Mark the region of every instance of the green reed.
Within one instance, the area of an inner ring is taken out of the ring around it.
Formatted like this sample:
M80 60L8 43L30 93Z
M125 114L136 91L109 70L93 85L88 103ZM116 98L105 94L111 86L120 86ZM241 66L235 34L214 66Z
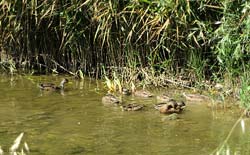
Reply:
M241 78L241 87L239 91L240 102L240 106L244 109L250 110L250 87L249 72L246 72Z
M249 61L248 52L250 48L249 39L249 2L237 0L232 3L227 0L208 1L204 0L198 1L174 0L160 1L162 0L116 1L112 0L80 1L65 0L61 1L44 1L40 0L24 1L13 0L13 1L1 0L0 5L0 33L0 50L12 57L15 68L29 70L40 73L52 72L57 73L65 72L83 78L84 75L99 77L103 77L103 67L108 72L114 71L121 75L122 81L129 81L139 79L144 84L163 85L168 77L186 76L191 81L201 82L212 77L223 78L224 74L229 74L233 78L238 76L242 71L241 66Z
M222 22L220 26L214 33L215 37L219 40L215 46L215 50L214 51L217 57L218 62L220 69L229 74L233 77L241 75L244 70L244 65L249 63L249 56L250 42L249 38L250 34L250 29L249 25L250 21L249 13L250 9L250 3L246 2L242 4L235 2L231 3L228 1L224 1L224 15L220 22ZM236 13L240 11L242 13Z

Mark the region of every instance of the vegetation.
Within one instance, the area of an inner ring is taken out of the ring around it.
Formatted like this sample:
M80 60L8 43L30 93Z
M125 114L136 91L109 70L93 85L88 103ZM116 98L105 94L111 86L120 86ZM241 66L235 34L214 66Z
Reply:
M0 34L1 68L12 73L21 69L34 73L46 73L51 72L55 73L66 72L73 75L82 77L86 75L100 77L117 78L123 83L139 80L141 85L165 86L169 82L188 87L193 86L206 87L206 81L224 81L229 89L236 85L240 85L242 73L249 70L250 50L250 18L249 14L250 8L250 2L243 0L216 0L212 1L206 0L195 1L183 0L116 0L76 1L72 0L54 1L45 1L39 0L25 1L11 0L13 1L1 0L0 5Z

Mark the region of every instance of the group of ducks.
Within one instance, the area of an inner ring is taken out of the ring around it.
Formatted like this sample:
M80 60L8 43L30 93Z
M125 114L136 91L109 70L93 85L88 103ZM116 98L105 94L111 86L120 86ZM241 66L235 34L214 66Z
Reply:
M184 110L186 106L184 102L182 101L176 101L175 99L171 98L166 94L163 94L156 97L158 103L154 105L154 108L158 110L160 113L169 114L176 113L180 113ZM135 111L142 110L144 106L145 105L133 103L125 104L122 102L120 98L111 93L109 93L102 97L102 103L105 105L112 105L119 106L121 107L123 111ZM131 91L130 91L127 89L122 88L122 94L127 95L132 95L137 97L146 98L153 97L154 95L148 91L144 90L136 90L133 86Z
M183 101L178 101L168 96L168 94L163 94L156 97L158 103L154 105L154 108L158 110L160 113L169 114L176 113L180 113L185 109L186 105ZM142 110L144 106L145 105L133 103L126 104L122 103L121 99L111 93L109 93L102 97L102 103L106 105L114 105L119 106L121 107L123 111L135 111ZM124 95L131 95L139 97L146 98L152 97L154 96L151 92L144 90L136 90L135 86L133 85L132 84L131 91L127 89L123 88L122 87L121 93ZM54 91L62 90L64 89L64 85L70 81L64 77L59 86L56 85L52 83L42 83L38 85L41 90ZM187 94L184 93L183 95L187 100L196 101L200 101L206 99L206 96L201 95Z

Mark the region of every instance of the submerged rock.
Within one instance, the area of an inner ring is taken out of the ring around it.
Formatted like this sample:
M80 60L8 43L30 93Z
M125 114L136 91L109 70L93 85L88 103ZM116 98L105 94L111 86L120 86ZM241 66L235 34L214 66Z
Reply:
M67 153L68 154L81 154L86 153L86 151L85 147L81 146L71 146L73 147L69 147Z
M179 119L180 118L177 113L173 113L169 115L162 118L162 121L175 120Z

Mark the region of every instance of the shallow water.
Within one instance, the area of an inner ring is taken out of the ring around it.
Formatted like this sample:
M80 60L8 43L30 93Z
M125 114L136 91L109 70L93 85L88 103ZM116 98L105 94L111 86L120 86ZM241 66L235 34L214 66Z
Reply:
M146 155L157 154L180 155L211 154L225 140L233 126L240 116L239 108L223 110L222 109L212 110L204 104L196 104L191 102L187 102L187 108L183 113L179 115L180 119L168 121L164 120L165 115L155 111L152 104L156 102L155 98L149 99L145 99L126 97L126 101L133 100L145 104L146 108L142 111L132 112L124 112L118 107L109 107L105 106L101 103L101 99L105 92L101 82L89 79L79 81L69 77L70 82L66 87L66 89L63 94L58 92L44 92L39 90L37 84L41 82L51 82L59 83L63 77L43 76L34 76L30 77L26 76L10 76L0 75L0 144L5 152L8 151L16 137L22 132L24 132L23 142L26 141L30 148L31 154L38 155L52 155L59 154L63 155L88 154L102 154L106 155L119 154L141 154ZM232 134L220 154L235 154L240 155L249 154L250 146L250 136L249 119L243 119L232 132ZM174 90L179 94L184 90ZM159 94L160 90L155 90L154 93Z

